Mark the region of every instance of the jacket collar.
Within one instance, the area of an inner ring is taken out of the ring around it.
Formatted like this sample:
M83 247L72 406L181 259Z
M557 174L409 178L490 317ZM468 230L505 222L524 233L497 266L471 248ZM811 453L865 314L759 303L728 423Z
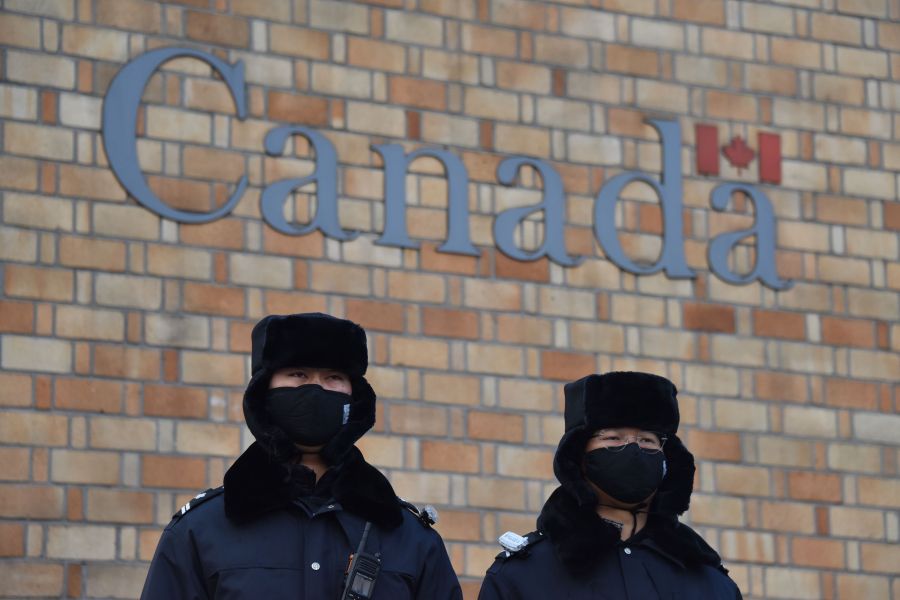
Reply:
M565 487L558 487L545 504L538 519L538 526L553 544L558 557L567 569L576 576L588 573L601 557L618 547L620 540L619 530L599 517L593 507L582 506ZM714 566L722 564L719 555L696 533L689 527L678 522L677 517L670 514L651 513L643 532L645 536L643 543L649 548L682 568L689 568L704 564Z
M291 465L273 460L258 443L253 443L226 472L224 480L225 511L229 519L239 522L250 521L268 512L289 507L297 496L302 493L302 485L298 486L296 477L291 477ZM389 482L380 472L365 461L360 451L354 445L341 463L333 468L334 473L331 482L331 493L345 510L379 526L389 528L397 527L402 521L401 504Z

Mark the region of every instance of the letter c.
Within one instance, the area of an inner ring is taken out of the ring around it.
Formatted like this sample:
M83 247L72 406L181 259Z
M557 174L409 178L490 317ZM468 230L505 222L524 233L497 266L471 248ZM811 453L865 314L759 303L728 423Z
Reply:
M233 194L223 206L208 213L198 213L179 210L169 206L153 193L140 169L137 153L136 119L142 94L151 76L164 63L175 58L187 56L206 62L221 75L231 94L236 107L237 118L242 119L246 117L247 109L244 91L244 66L242 60L231 65L208 53L196 49L174 47L154 50L144 53L127 64L119 71L110 84L103 105L102 133L105 151L111 168L127 192L146 208L165 218L185 223L197 224L210 222L219 219L232 211L245 191L248 181L246 174L241 177Z

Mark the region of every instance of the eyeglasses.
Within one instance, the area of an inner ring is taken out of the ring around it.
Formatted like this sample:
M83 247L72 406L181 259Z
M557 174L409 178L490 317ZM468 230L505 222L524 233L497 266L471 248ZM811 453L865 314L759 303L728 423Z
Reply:
M631 436L622 435L614 430L600 430L590 437L598 440L601 447L613 452L617 452L622 451L629 443L637 443L640 449L645 453L650 454L661 452L667 439L652 432L639 431L638 434Z

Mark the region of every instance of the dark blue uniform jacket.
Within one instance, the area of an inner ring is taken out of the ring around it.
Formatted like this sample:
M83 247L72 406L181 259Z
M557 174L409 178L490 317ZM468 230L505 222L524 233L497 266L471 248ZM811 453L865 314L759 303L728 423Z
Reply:
M461 598L460 588L440 536L411 511L402 507L385 479L354 450L349 461L311 486L310 473L270 463L264 452L254 444L227 473L224 488L210 491L166 527L149 571L142 596L144 600L255 599L325 600L340 599L350 555L357 550L366 521L374 522L365 550L381 556L383 566L374 588L375 600L423 599L454 600Z

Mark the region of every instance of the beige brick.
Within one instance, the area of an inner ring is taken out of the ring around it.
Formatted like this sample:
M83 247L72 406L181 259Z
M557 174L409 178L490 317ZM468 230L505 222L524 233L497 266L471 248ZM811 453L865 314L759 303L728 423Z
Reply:
M396 437L381 436L369 433L356 443L368 462L378 467L395 468L399 468L404 466L404 441Z
M783 420L785 434L812 437L837 437L837 416L836 411L827 409L787 406L784 410Z
M434 340L391 337L389 346L391 359L390 364L405 366L413 366L437 369L447 369L449 365L449 349L447 343L443 341Z
M867 504L877 506L883 506L896 508L900 506L900 480L896 479L881 479L869 477L859 477L857 480L858 492L858 496L860 504Z
M113 485L119 482L120 474L120 454L109 452L65 450L60 449L51 451L51 458L50 475L52 481L62 483L99 484Z
M243 386L247 381L244 373L246 361L243 356L228 355L189 351L184 351L181 355L181 368L183 380L187 383L210 384L222 386Z
M616 294L612 296L611 309L612 320L618 323L625 323L651 325L659 326L665 324L666 315L665 310L665 303L662 299L639 296L628 296Z
M74 139L71 131L52 127L13 122L6 122L4 129L4 151L13 154L56 160L72 160L74 153Z
M450 375L432 373L425 373L423 380L423 399L429 402L452 404L462 404L475 406L480 404L481 388L480 379L472 376Z
M447 504L450 499L450 479L448 475L430 473L394 471L391 476L391 482L397 494L410 502L422 504Z
M43 446L65 446L68 439L68 419L62 415L5 411L4 416L0 423L0 440L5 444L13 444Z
M124 206L101 203L96 203L93 207L94 230L99 234L133 239L156 240L160 238L160 217L142 207L132 206Z
M889 582L886 578L873 576L848 574L839 573L836 578L836 582L839 598L890 598Z
M881 544L865 543L860 546L863 571L886 573L892 575L897 573L897 565L900 564L900 548L895 544Z
M234 457L241 453L240 429L234 425L207 423L182 422L177 424L176 431L176 449L179 453L190 454L207 454Z
M519 311L521 304L521 289L518 284L503 282L496 282L476 280L466 280L464 286L464 305L468 307L495 310L510 310Z
M703 28L701 32L701 42L704 53L708 55L721 56L749 60L754 59L754 39L752 34L714 28Z
M811 14L811 31L814 38L855 45L860 45L862 38L862 22L855 18L820 12L816 11Z
M422 115L421 130L422 141L458 146L475 147L479 146L479 134L477 122L473 119L452 117L442 114L427 112Z
M157 427L155 422L151 420L105 417L94 416L89 422L90 444L92 448L119 450L139 450L152 451L157 449Z
M106 168L94 168L71 165L60 165L59 172L59 190L62 195L105 200L122 201L126 200L126 194L110 169ZM98 203L95 207L94 212L96 225L97 206L111 206L105 203ZM141 208L141 212L148 213L147 209Z
M65 53L115 62L125 62L128 57L128 36L123 32L107 29L88 27L70 24L65 24L62 29L62 48Z
M345 265L318 263L311 264L310 275L311 286L314 291L333 292L354 295L370 295L370 289L369 271L365 268Z
M551 69L543 66L505 61L497 61L495 65L495 74L498 87L539 94L548 94L551 90Z
M697 84L719 87L726 87L728 82L728 69L725 61L707 57L685 56L677 56L675 62L676 80Z
M512 93L472 87L465 90L464 103L464 112L472 116L500 120L517 121L519 117L519 104L517 95Z
M395 137L405 137L406 119L403 110L398 108L355 102L347 102L347 120L349 128L355 131Z
M70 343L58 340L12 335L3 335L0 339L0 354L2 354L2 367L6 369L64 373L70 371L72 367L72 349Z
M618 354L623 353L625 349L625 329L620 325L578 321L570 324L570 343L572 348L577 350Z
M647 108L687 114L689 101L687 88L681 85L662 83L657 81L640 79L637 83L637 105Z
M146 109L147 135L152 138L167 140L191 142L202 144L207 144L211 142L211 120L209 115L173 108L149 105Z
M878 473L881 469L881 456L877 447L857 444L844 444L832 443L828 445L826 457L828 467L833 470L863 473Z
M847 169L844 173L844 188L847 193L858 196L867 196L889 200L894 198L896 189L895 178L892 173L880 172L870 170L854 169Z
M159 5L141 0L100 0L96 7L96 18L99 23L125 29L158 33L161 28L161 9Z
M888 4L885 0L837 0L837 7L839 11L851 14L878 18L887 16Z
M591 121L590 106L584 103L552 98L538 98L536 113L538 122L543 125L562 129L589 130Z
M312 69L312 85L314 90L320 93L366 99L370 97L372 93L370 73L364 70L324 64L315 64Z
M586 68L589 64L589 54L587 42L561 37L542 35L536 35L534 45L535 60L542 62L578 69Z
M865 93L863 80L855 78L826 74L815 74L813 80L813 93L816 100L858 105L863 103L865 99Z
M543 129L531 127L498 124L495 129L495 146L498 151L514 153L521 152L540 157L545 157L549 155L550 147L550 141L549 132Z
M767 496L771 495L770 474L769 469L762 467L753 467L737 465L716 464L715 471L716 491L725 494L745 496Z
M445 285L443 277L434 275L411 273L399 271L392 271L388 273L387 288L389 297L420 302L442 303L445 299Z
M640 342L643 354L647 356L690 360L695 358L696 335L690 332L670 331L653 328L643 328L640 332Z
M542 450L524 449L519 447L503 445L498 447L497 454L497 472L503 476L533 479L553 480L553 450Z
M614 15L595 10L585 10L562 8L561 13L561 29L565 34L576 37L584 37L606 41L615 41L615 22Z
M740 527L745 524L744 509L744 500L734 498L694 493L691 499L691 509L692 518L695 523L702 524L736 527Z
M120 341L124 339L125 327L125 321L122 313L108 310L96 310L88 308L72 306L59 306L56 311L56 332L60 337L69 338L94 339Z
M49 526L47 534L47 555L51 558L58 558L84 560L110 560L115 558L116 540L116 531L114 527L75 525L67 525L65 526Z
M761 464L800 467L812 467L812 448L809 442L766 436L760 436L757 441L758 453L758 459Z
M327 60L329 53L329 35L324 32L272 23L269 27L269 34L270 50L275 53L322 60ZM357 44L367 44L368 40L357 38L350 38L349 43L350 63L358 64L354 58L356 54L354 50ZM370 60L377 61L376 57L366 57ZM372 66L371 62L358 66Z
M849 312L852 316L866 317L894 321L900 320L900 306L895 293L881 291L850 288L847 293Z
M889 415L870 413L857 413L853 415L853 428L856 436L869 442L873 442L896 445L900 442L900 432L897 428L900 423L900 415ZM896 374L900 369L895 369L892 373Z
M770 33L776 33L791 36L794 32L794 19L791 10L774 6L749 3L741 6L742 11L741 15L744 28L754 31L758 31Z
M695 365L687 365L685 371L684 389L688 392L721 396L736 396L738 392L739 381L737 371L731 368Z
M748 531L742 531L726 530L721 533L719 548L724 558L734 560L758 563L774 563L776 558L775 547L775 536L770 533L760 533Z
M411 44L430 46L441 46L443 42L443 21L438 18L401 11L392 11L386 12L385 25L385 36L389 39Z
M822 61L822 48L820 44L813 42L791 38L773 37L771 41L771 54L774 62L812 69L820 69Z
M16 597L57 597L64 593L64 579L65 573L63 565L50 563L21 563L10 561L0 562L0 578L4 583L4 593ZM44 3L33 3L38 8Z
M102 305L141 308L150 310L159 308L161 303L161 283L158 279L132 276L100 273L96 277L95 281L96 287L96 301Z
M0 116L20 120L36 120L37 116L37 94L35 90L24 86L8 85L0 85Z
M37 161L9 156L0 156L0 185L9 190L15 189L29 191L34 191L37 187L38 174L37 165ZM14 111L20 109L11 108Z
M428 78L446 81L451 81L477 85L479 81L479 67L477 58L456 53L443 52L439 50L427 48L423 50L422 61L422 75ZM466 39L465 35L468 30L468 26L463 26L463 39ZM501 75L498 66L498 82Z
M147 249L147 261L148 271L153 274L174 277L200 279L209 280L212 275L212 258L209 252L161 245L150 245Z
M524 363L522 350L518 348L498 345L469 343L466 347L466 358L469 371L476 372L515 375L524 374Z
M884 539L884 515L882 511L870 509L863 509L848 507L831 506L828 510L829 514L830 533L834 536L861 539Z
M205 348L209 346L210 340L210 326L207 318L182 315L151 315L145 316L145 331L146 341L150 344L159 346L193 348Z
M0 260L6 260L26 262L35 262L37 259L37 245L38 237L36 233L31 231L4 227L0 227Z
M859 110L845 107L841 112L841 131L846 134L868 137L888 138L890 129L890 115L884 113L868 110ZM855 184L865 186L862 188L868 190L889 179L880 174L869 186L864 180L858 179ZM849 187L849 181L845 180L845 185ZM864 172L855 174L865 176ZM875 195L881 195L875 190Z
M62 124L67 126L94 130L100 130L101 109L102 103L100 98L82 95L63 93L59 99L59 117Z
M744 400L715 400L714 405L716 429L732 429L748 431L767 431L769 427L768 414L768 408L766 404Z
M639 46L671 49L672 50L681 50L684 46L684 28L678 24L639 18L634 18L632 22L632 42Z
M591 292L571 291L554 287L541 287L539 294L539 302L540 312L547 315L552 315L588 319L593 319L596 315L594 296Z
M499 403L501 407L522 410L545 412L553 411L557 406L557 398L562 395L557 386L534 381L510 379L501 379L499 387Z
M834 369L834 353L831 348L809 344L782 342L779 347L779 356L782 367L789 370L813 373L832 373Z
M368 33L369 21L369 11L365 6L355 5L349 3L332 0L312 0L310 4L310 22L313 27L317 28L351 32L363 34Z
M61 57L38 54L26 53L10 50L7 54L7 75L9 80L58 88L73 89L75 85L75 65L74 61Z
M780 531L813 534L816 528L816 521L813 506L807 503L764 501L760 503L762 515L762 527Z
M86 582L86 593L89 597L132 598L140 596L147 573L144 565L115 564L98 562L91 564L87 571Z
M814 570L803 570L791 568L775 567L768 567L765 572L765 581L768 597L801 600L816 600L822 597L820 587L819 573Z
M495 508L511 510L521 510L525 508L525 482L518 480L509 480L481 477L468 477L467 484L468 506L475 507Z

